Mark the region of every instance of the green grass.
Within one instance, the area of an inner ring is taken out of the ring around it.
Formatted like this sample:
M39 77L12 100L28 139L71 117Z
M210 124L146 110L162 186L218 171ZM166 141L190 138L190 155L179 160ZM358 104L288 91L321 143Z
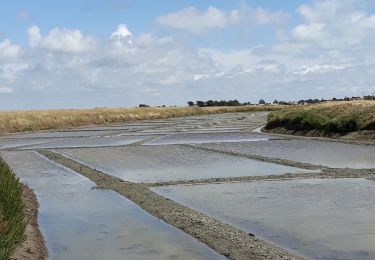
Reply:
M306 106L299 106L284 108L278 111L274 111L269 114L266 129L284 128L288 130L301 131L311 131L313 130L322 134L330 134L334 133L339 134L344 134L357 131L368 130L375 130L375 101L354 101L352 102L337 102L314 105Z
M26 223L25 221L24 204L22 200L22 187L15 175L8 165L0 158L0 259L2 260L9 259L12 253L18 244L24 240Z

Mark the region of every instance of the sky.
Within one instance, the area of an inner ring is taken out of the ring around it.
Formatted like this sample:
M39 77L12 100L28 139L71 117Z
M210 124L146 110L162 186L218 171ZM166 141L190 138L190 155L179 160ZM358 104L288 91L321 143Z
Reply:
M160 105L186 105L188 100L231 99L255 103L262 99L271 102L275 100L291 100L370 95L375 93L375 3L370 0L241 0L237 1L219 0L152 0L69 0L61 1L39 0L0 0L0 110L68 108L114 107L131 107L139 104Z

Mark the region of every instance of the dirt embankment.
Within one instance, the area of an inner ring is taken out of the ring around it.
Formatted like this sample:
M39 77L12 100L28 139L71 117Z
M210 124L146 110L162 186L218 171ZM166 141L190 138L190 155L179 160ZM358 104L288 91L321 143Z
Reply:
M352 102L334 102L305 106L296 106L282 109L278 111L271 112L268 117L267 124L264 129L266 131L279 134L288 134L313 137L320 137L339 138L351 140L375 140L375 101L354 101Z
M292 130L285 127L276 127L274 128L263 128L261 132L266 133L284 135L288 135L308 137L321 137L341 140L354 141L362 142L367 143L375 143L375 130L369 130L357 131L341 134L343 133L329 133L323 132L319 130Z
M39 205L37 199L35 195L31 189L24 185L23 188L22 198L25 204L25 215L27 222L26 231L25 229L26 240L22 244L18 246L13 254L12 253L11 259L24 260L42 260L47 259L48 254L44 239L39 229L38 222L38 211Z
M86 166L56 153L45 150L38 150L39 153L54 161L79 173L93 181L97 184L98 188L112 190L129 199L154 216L180 229L203 242L218 252L224 255L230 259L244 260L259 259L303 259L283 249L255 237L255 236L196 211L157 194L149 189L153 185L127 182Z

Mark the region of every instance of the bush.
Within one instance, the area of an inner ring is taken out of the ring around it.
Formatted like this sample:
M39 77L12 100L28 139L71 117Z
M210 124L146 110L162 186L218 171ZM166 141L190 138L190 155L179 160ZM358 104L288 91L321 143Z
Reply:
M26 226L24 208L24 204L22 200L22 187L15 175L6 163L0 158L0 259L9 259L14 249L16 248L17 244L23 241Z

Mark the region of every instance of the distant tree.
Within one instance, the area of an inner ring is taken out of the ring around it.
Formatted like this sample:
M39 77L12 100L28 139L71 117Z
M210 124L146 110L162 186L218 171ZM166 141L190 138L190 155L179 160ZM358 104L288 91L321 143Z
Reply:
M227 104L228 103L224 100L220 100L222 101L218 101L218 106L226 106Z
M230 100L230 106L239 106L242 104L236 99L234 100Z
M188 106L194 106L195 105L193 101L188 101Z
M199 107L205 107L205 102L203 101L196 101L196 105Z
M149 105L143 104L139 104L139 106L140 108L145 107L149 107Z
M363 99L366 100L375 100L375 96L373 95L366 95L368 96L364 96Z
M205 106L215 106L217 102L212 100L209 100L205 102Z
M265 104L267 103L263 100L265 99L260 99L259 102L259 104Z
M279 103L278 100L274 100L273 103L274 104L278 104Z

